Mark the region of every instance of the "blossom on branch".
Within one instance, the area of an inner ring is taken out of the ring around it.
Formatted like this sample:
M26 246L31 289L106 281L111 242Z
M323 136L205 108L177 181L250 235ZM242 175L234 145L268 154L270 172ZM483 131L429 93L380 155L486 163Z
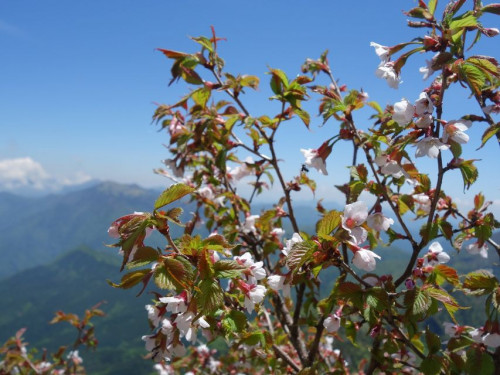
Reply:
M394 63L390 61L386 62L382 62L378 67L375 73L378 78L381 78L386 80L388 84L391 88L397 89L400 83L402 83L399 74L395 71L394 67Z
M339 331L341 320L340 316L338 316L337 313L333 313L335 314L331 314L324 320L323 325L327 332L331 333Z
M488 258L488 246L485 242L481 245L480 246L479 242L475 242L466 246L466 249L469 254L474 254L472 255L478 254L483 258Z
M381 259L381 257L372 251L370 250L360 248L356 252L355 250L354 256L352 260L353 264L358 268L364 270L368 272L375 270L376 266L376 258Z
M394 220L391 218L386 217L380 212L372 214L368 216L367 221L368 226L369 226L377 231L386 231L388 230L390 226L394 224Z
M467 143L469 140L469 136L463 132L468 130L472 123L468 120L457 120L455 121L450 121L444 126L443 141L447 143L450 139L458 143L463 144Z
M368 216L368 211L367 207L365 203L361 201L356 202L351 204L346 205L342 219L342 227L349 232L351 237L355 243L357 245L365 241L367 236L367 231L360 226L364 223Z
M426 137L419 141L416 146L417 148L415 155L417 157L427 156L431 158L437 158L439 154L440 150L447 150L450 146L443 143L437 138L433 137Z
M429 249L427 253L424 257L424 265L427 266L427 265L432 266L439 264L447 263L450 259L450 256L445 252L444 252L442 247L440 243L438 242L433 242L429 247Z
M404 126L411 122L415 113L415 108L408 100L403 98L400 102L395 103L393 107L394 112L392 116L392 119L397 122L400 126Z
M386 62L388 61L390 52L390 47L380 45L380 44L374 42L370 42L370 46L375 48L375 52L377 55L381 60L381 61Z

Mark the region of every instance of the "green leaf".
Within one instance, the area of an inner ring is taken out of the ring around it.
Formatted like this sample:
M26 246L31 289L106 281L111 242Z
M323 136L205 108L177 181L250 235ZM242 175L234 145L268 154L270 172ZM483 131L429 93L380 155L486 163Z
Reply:
M467 161L463 161L459 164L459 168L461 172L463 178L464 184L464 190L469 189L472 184L477 180L478 176L478 172L477 168L473 165L474 160L465 160Z
M430 297L425 293L421 290L416 290L415 296L412 308L412 311L413 315L418 315L427 312L432 302Z
M174 289L178 291L188 289L190 281L189 278L190 273L185 263L172 257L168 257L163 260L163 262L156 267L154 273L154 280L157 286L162 289Z
M373 287L367 292L366 303L373 308L378 311L386 311L390 308L388 296L386 291L379 287Z
M278 69L270 69L271 79L270 83L272 91L277 95L281 95L288 86L288 80L284 72Z
M151 269L145 269L141 270L137 270L124 275L122 278L120 283L118 284L113 283L108 280L108 284L115 288L128 289L133 287L144 280L147 275L151 273Z
M481 146L478 149L482 148L490 138L491 138L495 135L500 132L500 123L496 123L487 128L485 132L483 133Z
M213 265L209 251L207 249L203 249L200 253L199 255L198 262L197 267L198 265L198 270L202 279L208 279L213 278L214 274L214 265Z
M294 107L293 110L294 113L298 115L306 126L308 128L309 128L310 122L310 116L308 112L297 107Z
M242 312L237 310L232 310L229 314L229 316L235 323L237 331L240 332L244 331L246 327L247 321L246 315Z
M211 52L213 52L214 51L212 42L208 38L201 36L199 37L192 37L191 39L195 41L201 45L206 49Z
M431 14L434 15L438 1L439 0L429 0L428 5L428 9Z
M498 286L498 282L496 278L493 274L486 270L480 270L467 274L463 283L463 288L468 289L472 291L478 291L482 294L490 293Z
M259 85L260 80L259 79L257 76L249 75L243 75L240 80L240 84L243 86L247 86L253 88L253 89L257 89Z
M467 16L454 19L449 25L449 28L453 31L457 31L464 28L469 27L477 26L478 22L477 23L477 18L472 14L467 15Z
M260 331L256 331L254 332L248 333L242 336L242 343L246 344L247 345L252 346L256 345L260 343L264 346L265 346L265 339L264 334Z
M127 263L126 267L130 269L130 268L134 268L143 266L153 262L157 261L159 257L159 254L157 250L151 247L145 247L140 248L136 251L132 260Z
M222 304L224 299L224 293L216 280L202 280L198 286L201 292L197 297L198 305L201 310L202 315L208 314L219 308Z
M211 90L205 87L202 87L192 92L191 96L195 103L203 108L205 108L206 104L208 101L211 95Z
M440 285L442 284L444 280L448 281L451 285L458 286L460 282L457 271L453 268L444 264L439 264L435 266L434 266L432 272L437 276L436 281L437 284Z
M424 359L421 363L419 368L422 372L423 374L428 375L436 375L440 374L442 366L442 360L437 356L433 355Z
M486 351L481 350L477 347L473 347L466 351L467 358L466 363L465 370L468 374L481 375L490 375L495 373L495 365L492 357L490 353Z
M440 337L430 331L428 327L425 332L425 337L427 345L428 350L430 354L434 354L438 352L441 348L441 342Z
M328 212L317 222L316 229L318 236L329 236L332 231L338 227L341 221L341 216L339 212L334 210Z
M155 202L154 209L157 210L162 207L168 204L180 199L186 195L192 193L195 189L187 185L180 183L171 186L164 191Z
M302 265L312 258L312 255L316 248L316 246L312 244L307 241L304 241L299 243L294 243L291 250L288 255L286 261L287 266L292 270L295 271Z
M217 234L208 237L202 241L202 246L210 250L212 250L220 252L226 249L232 249L233 247L226 239L224 236Z
M248 267L241 265L237 262L232 260L218 260L214 265L215 278L235 278L241 275L241 271Z
M476 66L471 64L464 63L459 66L459 70L461 79L466 81L475 96L480 97L483 88L487 77L483 71Z

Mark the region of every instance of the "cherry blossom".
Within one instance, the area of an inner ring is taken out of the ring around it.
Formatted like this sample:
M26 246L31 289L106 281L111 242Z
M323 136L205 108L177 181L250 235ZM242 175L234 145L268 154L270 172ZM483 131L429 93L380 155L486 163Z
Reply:
M411 122L415 112L415 108L408 100L403 98L401 101L394 104L394 112L392 116L392 119L397 122L400 126L404 126Z
M390 47L380 45L380 44L374 42L370 42L370 46L375 48L375 52L377 55L381 60L381 61L386 62L388 61L390 52Z
M432 114L434 106L433 106L432 102L427 94L428 93L423 92L419 95L419 99L416 100L415 105L415 112L417 116L421 116L425 114Z
M390 62L382 62L378 67L375 73L378 78L382 78L386 80L388 84L391 88L397 89L400 83L402 83L398 73L394 70L394 63L389 61Z
M73 361L74 364L77 365L81 364L83 361L83 360L79 355L79 351L77 350L72 350L74 351L70 351L67 356L67 359Z
M500 346L500 334L498 333L487 333L482 337L482 341L485 345L490 346L496 348Z
M461 144L466 144L469 140L469 136L464 133L471 125L471 121L467 120L458 120L454 121L449 121L444 127L443 142L447 142L450 138L454 141Z
M406 174L405 173L404 169L399 165L397 161L393 160L386 154L379 155L375 159L375 163L381 168L381 172L385 175L391 175L395 178L399 178Z
M253 284L255 285L250 285L247 293L245 293L245 300L244 304L246 309L250 313L254 310L254 305L259 303L263 301L266 292L266 288L261 285L257 285Z
M148 315L148 318L153 325L154 326L158 326L159 322L160 322L161 318L159 315L159 311L158 308L152 305L146 305L145 307L147 311Z
M245 252L242 256L235 257L235 261L244 266L248 268L242 271L242 275L246 281L251 284L255 284L257 280L263 280L266 276L266 272L263 266L263 261L254 262L253 256L249 252Z
M276 291L282 290L285 297L289 298L291 289L290 288L290 284L285 284L286 276L278 275L272 275L267 278L268 284L270 288Z
M431 114L424 114L415 121L415 124L418 128L423 129L427 129L433 122L433 118Z
M248 216L247 216L243 225L241 228L241 231L246 234L250 234L251 233L255 235L257 234L257 230L255 226L255 221L261 216L257 215L250 215Z
M439 154L440 150L447 150L450 146L443 143L437 138L433 137L426 137L419 141L416 146L417 148L415 155L417 157L427 156L431 158L437 158Z
M442 247L440 243L438 242L433 242L429 247L429 249L427 253L424 257L424 265L434 266L434 265L446 263L450 260L450 256L445 252L444 252Z
M425 212L426 213L430 212L431 205L431 201L429 196L424 193L420 193L418 194L413 194L412 197L414 201L418 204L419 204L419 210L421 210Z
M433 60L426 60L426 65L425 67L421 67L420 66L419 71L423 76L423 80L425 80L429 78L435 72L432 68L433 62Z
M324 320L323 325L327 332L331 333L336 332L338 331L340 327L341 319L336 313L332 314L331 314Z
M346 205L342 219L342 227L348 231L356 245L366 241L367 231L363 228L361 226L365 221L368 215L368 211L367 207L365 203L361 201L356 202L351 204Z
M466 249L469 254L474 254L472 255L478 254L483 258L488 258L488 246L485 242L481 247L479 243L480 242L475 242L466 246Z
M360 249L356 251L352 260L353 264L358 268L364 270L368 272L375 270L376 266L376 258L381 259L381 257L372 251L370 250L360 248Z
M162 161L173 173L175 177L180 178L184 177L184 168L177 167L176 161L172 159L167 159Z
M322 157L319 154L317 149L301 149L300 151L302 152L305 158L305 164L310 167L317 169L320 173L324 175L328 175L328 173L326 169L326 164Z
M197 192L201 196L209 200L214 200L214 196L215 197L212 189L208 186L205 186L198 189Z
M237 181L252 174L253 170L247 165L251 164L255 163L252 157L247 157L244 162L239 166L231 170L232 169L229 170L228 175L233 179Z
M181 295L170 297L163 297L159 298L160 302L167 304L166 305L166 311L169 312L169 311L175 314L180 313L187 311L187 296L186 292L184 292L180 294Z
M394 224L394 219L385 217L382 213L378 212L379 213L375 213L368 216L367 221L368 226L369 226L377 231L386 231L388 230L390 226Z

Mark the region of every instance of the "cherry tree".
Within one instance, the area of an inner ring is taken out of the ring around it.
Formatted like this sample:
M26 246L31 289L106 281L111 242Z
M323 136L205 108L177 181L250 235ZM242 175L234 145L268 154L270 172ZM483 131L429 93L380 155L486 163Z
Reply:
M380 60L375 74L397 89L406 63L419 52L430 56L419 72L427 81L412 101L405 99L383 108L363 91L340 86L330 67L326 51L317 59L307 59L294 79L278 68L269 68L269 79L276 110L273 114L251 113L245 104L245 92L259 88L258 76L228 73L217 47L224 41L212 30L211 37L193 37L200 51L191 53L159 49L171 63L172 83L183 80L191 89L176 103L158 106L153 118L169 135L169 157L158 171L175 182L157 198L152 212L137 212L117 219L108 229L123 257L122 269L128 272L113 286L126 289L141 285L141 292L149 287L154 297L145 310L152 329L141 338L159 373L265 374L370 373L500 373L499 280L489 271L472 269L463 276L446 263L460 251L494 259L500 255L500 247L491 237L500 224L489 210L490 202L481 193L472 197L474 209L463 213L445 190L447 175L461 173L465 190L475 183L478 175L476 160L466 158L470 147L481 147L496 137L500 141L500 125L492 118L500 111L499 68L496 58L472 53L478 39L495 37L500 31L482 24L483 14L500 14L500 4L461 0L449 2L438 14L436 0L423 1L407 12L408 26L422 31L421 37L392 46L370 43ZM337 176L328 176L346 198L343 211L316 204L320 218L311 234L301 230L292 197L300 189L316 190L315 174L328 175L328 160L339 142L351 145L349 181L339 181ZM303 121L305 131L311 126L310 106L317 104L324 125L329 127L331 135L315 148L303 148L304 164L299 174L288 177L279 163L288 155L279 155L275 144L287 134L282 128L289 121ZM387 275L376 273L382 258L377 248L405 243L410 249L404 268ZM446 116L445 95L452 86L461 86L477 104L477 111L457 117ZM456 301L485 295L484 323L477 327L457 320L456 311L468 307ZM336 349L336 343L348 339L370 355L358 363L349 363L349 353ZM442 338L425 323L442 310L448 314L443 326L447 336ZM275 204L257 212L255 205L259 195L272 186ZM357 111L368 106L373 110L371 127L358 126ZM435 174L420 172L418 163L426 158L435 165ZM151 231L160 232L165 244L159 247L148 245ZM187 222L180 221L186 199L196 207ZM469 128L484 127L482 139L471 139ZM422 223L420 231L414 234L407 223L416 218ZM171 236L171 226L184 226L184 232L178 239ZM228 348L217 351L211 343L223 340ZM326 277L336 278L328 291L321 280ZM247 195L239 192L245 183L251 187ZM202 224L207 232L196 230ZM287 225L294 232L284 233Z

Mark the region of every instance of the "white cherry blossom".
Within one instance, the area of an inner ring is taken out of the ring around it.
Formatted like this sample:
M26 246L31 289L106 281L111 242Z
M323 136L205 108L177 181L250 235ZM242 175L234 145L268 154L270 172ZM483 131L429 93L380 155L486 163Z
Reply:
M361 201L356 202L351 204L346 205L342 219L342 227L348 231L356 245L361 243L365 241L367 236L367 231L363 228L361 226L365 221L368 215L368 211L367 207L365 203Z
M317 149L300 149L300 150L303 154L305 158L305 164L310 167L317 169L320 173L324 175L328 175L328 173L326 169L326 164L324 160L320 157Z
M392 116L392 119L397 122L400 126L404 126L411 122L413 117L415 113L415 108L408 100L403 98L400 102L395 103L393 108L394 112Z
M500 346L500 334L496 333L488 333L482 337L482 341L485 345L496 348Z
M330 333L336 332L340 329L341 318L335 313L336 314L331 314L324 320L323 325L326 330Z
M432 114L434 106L433 106L432 102L427 94L428 93L423 92L419 95L419 99L416 100L415 105L415 112L417 116L421 116L425 114Z
M186 311L187 310L186 297L184 294L181 294L177 296L165 297L161 297L160 296L159 301L166 304L166 311L169 312L169 311L175 314L178 313L182 313Z
M488 258L488 246L485 242L481 247L478 242L476 242L466 246L466 249L469 254L474 254L472 255L478 254L483 258Z
M458 120L454 121L449 121L444 127L443 142L447 142L450 138L454 141L461 144L466 144L469 140L469 136L464 133L471 125L471 121L467 120Z
M394 220L391 218L385 217L382 213L378 212L380 213L375 213L368 216L367 221L368 226L369 226L377 231L386 231L388 230L390 226L394 224Z
M145 308L146 309L148 314L148 318L152 324L152 325L156 327L159 323L161 319L160 315L159 317L159 312L158 308L153 305L146 305Z
M255 235L257 234L257 230L255 226L255 221L261 216L257 215L251 215L246 217L245 222L241 228L242 232L246 234L248 234L252 233Z
M397 89L400 83L402 83L399 74L395 71L393 62L382 62L378 67L375 73L378 78L382 78L386 80L388 84L391 88Z
M375 163L381 168L381 172L385 175L391 175L395 178L401 178L405 173L404 169L399 165L397 161L391 160L389 156L385 154L380 155L375 158Z
M439 154L440 150L447 150L450 146L443 143L437 138L433 137L426 137L419 141L416 145L417 149L415 155L416 157L420 157L427 156L431 158L437 158Z
M244 304L246 309L250 313L254 310L254 305L259 303L263 301L266 292L266 288L264 286L260 285L250 285L250 288L248 292L245 296L245 300Z
M360 249L356 251L352 260L353 264L358 268L364 270L368 272L375 270L376 266L376 258L381 259L381 257L372 251L365 249Z
M283 291L283 295L288 298L290 297L290 290L291 292L290 284L285 284L286 276L280 275L272 275L267 278L268 284L270 288L276 291L282 290Z
M380 45L380 44L374 42L370 42L370 46L375 48L375 52L382 62L387 62L389 58L390 48L390 47Z
M429 247L429 249L427 253L424 257L424 265L434 266L434 265L447 263L450 259L450 256L445 252L444 252L442 247L440 243L435 241Z
M427 129L433 122L433 118L431 114L424 114L415 121L415 124L418 128L423 129Z

